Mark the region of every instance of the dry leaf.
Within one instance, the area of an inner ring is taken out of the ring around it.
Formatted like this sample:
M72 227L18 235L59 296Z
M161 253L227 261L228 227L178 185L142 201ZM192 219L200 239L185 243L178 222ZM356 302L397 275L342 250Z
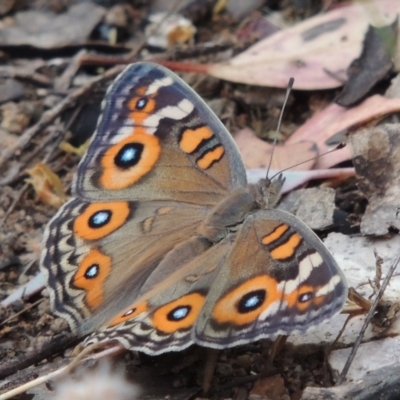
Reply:
M165 12L161 12L150 15L149 18L150 24L146 27L147 41L149 45L161 48L167 48L177 44L182 44L192 39L196 31L196 29L190 20L178 14L173 14L169 15Z
M348 80L343 87L342 91L336 99L336 103L342 106L348 107L355 104L365 97L368 92L380 81L388 76L394 65L393 60L395 52L398 27L397 18L392 24L384 27L378 28L370 26L363 42L363 49L360 57L353 61L348 70Z
M45 203L54 207L58 208L68 199L63 189L62 183L57 175L53 172L43 163L38 163L35 167L26 171L30 176L30 178L26 179L26 182L32 184L37 195L37 198Z
M281 192L283 194L287 193L298 187L303 185L312 180L319 179L328 179L332 178L337 179L345 179L355 175L355 171L354 168L338 168L322 169L306 171L294 171L288 170L281 172L281 170L272 169L268 171L266 168L260 168L256 169L247 169L247 178L249 183L257 183L260 179L264 179L267 177L273 177L277 175L282 174L285 179Z
M90 138L83 143L83 144L78 147L73 146L69 143L64 141L60 143L59 148L67 153L78 155L80 157L82 157L88 149L91 140Z
M71 6L67 12L57 14L49 11L35 10L22 11L15 14L15 24L0 30L0 42L4 45L18 46L19 45L29 45L41 48L53 48L73 44L84 43L105 14L105 9L90 2L82 2L82 3Z
M349 109L333 104L317 114L310 119L291 135L285 144L290 144L305 141L312 141L316 144L320 154L328 151L331 147L328 143L331 138L335 135L356 126L361 126L372 120L383 117L385 115L400 111L400 98L390 99L377 95L373 95L357 106ZM351 152L349 146L324 156L317 159L315 169L325 169L351 158Z
M294 88L306 90L333 88L341 86L342 82L333 76L340 76L345 79L345 72L350 64L361 52L363 40L372 18L378 15L381 19L380 23L392 23L400 9L400 2L391 0L376 0L367 6L359 2L308 19L291 28L281 31L264 39L227 62L208 66L207 71L210 75L230 81L256 85L286 88L290 77L295 77Z
M311 141L303 141L288 145L277 145L274 150L271 166L273 169L280 170L287 168L294 170L308 170L312 168L315 163L315 159L309 160L316 157L318 154L315 144ZM273 145L260 139L248 128L244 128L235 134L234 138L242 156L246 168L250 169L257 168L267 168L270 162ZM300 165L294 166L299 163Z

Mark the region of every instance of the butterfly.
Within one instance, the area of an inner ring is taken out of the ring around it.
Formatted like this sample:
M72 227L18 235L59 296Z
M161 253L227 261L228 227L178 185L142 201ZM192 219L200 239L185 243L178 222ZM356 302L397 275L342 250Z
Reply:
M155 355L170 351L179 351L195 343L210 348L222 349L274 336L303 332L340 312L347 295L345 279L333 257L307 225L291 214L275 209L283 179L261 180L256 184L248 184L241 156L229 132L198 95L175 74L161 66L143 62L129 65L108 89L97 126L90 145L79 165L72 187L73 198L61 207L45 230L41 263L49 291L51 306L55 314L67 320L72 330L87 337L84 344L116 340L128 349Z

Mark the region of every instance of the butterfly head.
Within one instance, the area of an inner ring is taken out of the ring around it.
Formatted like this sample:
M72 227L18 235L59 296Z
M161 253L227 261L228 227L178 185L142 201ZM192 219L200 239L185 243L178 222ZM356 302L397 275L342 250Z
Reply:
M285 179L281 173L275 178L269 178L261 179L258 183L254 185L250 185L250 189L256 201L261 209L269 209L274 208L279 201L281 196L281 190L283 186Z

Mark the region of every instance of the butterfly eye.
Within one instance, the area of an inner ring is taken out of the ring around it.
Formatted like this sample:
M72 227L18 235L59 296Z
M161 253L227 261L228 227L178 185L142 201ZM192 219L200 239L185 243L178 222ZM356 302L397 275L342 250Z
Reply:
M86 270L84 274L85 278L89 279L93 279L97 277L99 274L100 267L99 264L95 264L97 263L90 265Z
M137 101L136 106L136 108L139 110L141 110L146 107L148 100L145 98L141 98Z
M170 321L179 321L187 317L191 310L191 307L189 306L179 306L172 310L168 313L167 318Z
M266 298L266 291L261 289L260 290L256 290L248 293L243 296L238 303L237 308L239 313L243 314L246 313L253 311L260 307L264 302Z
M123 146L118 152L114 160L116 166L124 170L133 167L140 161L144 146L142 143L128 143Z
M89 219L88 223L90 228L100 228L108 224L111 219L113 213L109 210L102 210L93 214Z
M298 300L300 303L304 303L307 302L311 300L313 296L313 294L312 292L302 293L298 298Z

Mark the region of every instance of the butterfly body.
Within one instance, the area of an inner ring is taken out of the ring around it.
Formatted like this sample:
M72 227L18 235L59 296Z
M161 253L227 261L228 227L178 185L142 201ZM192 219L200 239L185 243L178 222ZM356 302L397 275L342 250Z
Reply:
M103 113L87 153L81 161L73 186L73 198L61 208L46 228L41 265L47 279L52 307L56 314L67 319L72 329L82 334L92 333L84 343L116 339L127 348L153 354L182 349L194 343L213 348L225 348L263 338L305 330L329 318L340 310L347 295L345 280L333 258L313 232L294 216L273 208L279 197L280 179L271 183L264 180L255 185L248 185L242 160L234 142L221 123L198 96L182 81L168 70L150 63L137 63L128 67L109 89L103 107Z

